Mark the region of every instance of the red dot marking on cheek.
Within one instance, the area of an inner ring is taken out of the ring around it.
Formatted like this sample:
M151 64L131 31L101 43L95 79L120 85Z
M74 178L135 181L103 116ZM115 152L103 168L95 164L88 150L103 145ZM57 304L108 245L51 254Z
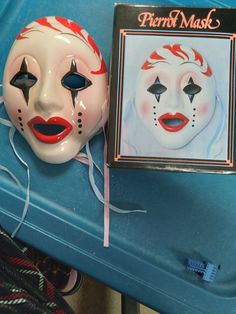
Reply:
M210 104L206 103L202 105L201 104L200 108L197 109L197 115L199 116L203 116L207 114L208 114L209 110L209 105Z

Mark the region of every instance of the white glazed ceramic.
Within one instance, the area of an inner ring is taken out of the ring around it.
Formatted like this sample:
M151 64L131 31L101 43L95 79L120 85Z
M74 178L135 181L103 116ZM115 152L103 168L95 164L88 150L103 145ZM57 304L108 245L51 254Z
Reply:
M60 17L44 17L33 22L23 29L16 39L10 51L4 72L3 87L3 95L7 112L12 122L29 143L35 153L40 159L49 163L63 163L75 157L88 140L103 126L107 119L108 113L108 91L106 66L99 50L90 35L81 27L73 21ZM76 79L75 83L70 82L71 77Z

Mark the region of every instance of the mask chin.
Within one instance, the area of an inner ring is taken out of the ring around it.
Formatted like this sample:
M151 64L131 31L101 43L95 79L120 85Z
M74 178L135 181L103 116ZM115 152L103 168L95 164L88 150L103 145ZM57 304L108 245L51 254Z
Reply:
M83 147L85 143L83 143L77 140L70 141L70 143L63 142L63 144L50 144L49 143L50 147L46 144L39 142L38 142L36 138L35 140L29 140L28 142L36 156L43 161L48 163L55 164L59 164L64 163L74 158L82 148Z
M186 138L180 137L179 139L177 138L173 139L173 138L168 139L167 135L166 137L165 135L165 139L161 140L155 136L156 141L164 148L166 148L172 150L176 150L180 149L184 147L192 141L195 136L194 136L190 138Z

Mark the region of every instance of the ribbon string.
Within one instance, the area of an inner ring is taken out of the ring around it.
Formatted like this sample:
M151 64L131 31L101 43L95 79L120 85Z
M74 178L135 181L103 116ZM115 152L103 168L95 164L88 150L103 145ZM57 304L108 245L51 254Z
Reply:
M17 226L11 235L12 239L16 234L20 228L23 223L28 211L30 200L30 171L28 165L20 156L17 152L15 147L14 140L14 135L16 130L12 123L10 121L3 118L0 118L0 122L1 124L10 128L9 133L9 140L12 148L16 156L20 161L26 168L27 170L27 174L28 182L26 192L26 197L22 215L19 222ZM22 187L21 183L19 181L14 174L5 167L0 165L0 169L6 171L12 178L16 183L18 186ZM0 95L0 100L2 104L3 99Z
M81 152L77 155L74 159L84 164L88 165L89 169L88 173L89 175L89 181L93 191L98 200L104 205L104 247L109 247L109 236L110 214L110 209L115 212L121 214L126 214L138 212L142 213L146 213L146 210L125 210L111 204L110 202L110 198L109 169L106 164L107 144L105 132L103 129L104 133L105 142L104 147L104 174L97 164L94 161L91 152L90 153L89 140L86 144L86 154ZM0 124L1 124L10 128L9 133L9 140L14 153L18 159L23 165L26 168L28 181L26 191L26 197L22 215L18 224L11 236L13 238L16 234L22 225L24 221L27 214L30 203L30 185L31 181L30 174L30 169L28 165L21 157L18 153L15 146L14 141L14 137L16 129L10 121L2 118L0 118ZM104 198L96 184L94 176L94 166L104 178ZM7 172L10 176L16 183L18 186L22 187L21 183L11 171L5 167L0 165L0 170ZM0 95L0 103L4 100Z
M104 141L104 175L99 167L95 162L90 151L89 140L86 144L86 154L80 152L74 159L84 164L88 165L89 169L89 181L93 191L98 200L104 205L104 236L103 243L104 247L109 247L109 239L110 217L110 209L117 213L122 214L127 214L137 212L146 213L146 210L125 210L115 206L110 203L110 182L109 169L106 163L107 149L107 143L105 130L103 127ZM97 187L94 176L94 166L95 166L104 179L104 197Z
M17 178L7 167L0 165L0 170L6 172L12 179L16 184L18 187L22 189L22 186L20 182Z
M81 151L74 159L86 165L89 165L88 157L85 153L81 153ZM103 177L104 175L102 171L98 165L94 162L94 164L96 168Z
M107 142L105 130L103 127L104 141L104 198L106 203L109 203L110 201L110 176L109 169L107 165ZM104 238L103 243L104 247L109 247L109 243L110 225L110 210L108 206L104 205Z
M13 238L16 234L22 225L24 221L27 214L30 202L30 170L28 165L20 156L17 152L14 143L14 136L16 129L13 127L11 127L9 133L9 137L10 143L15 154L22 164L26 167L27 173L28 182L26 192L26 196L25 203L22 214L21 218L17 226L13 232L11 236Z
M93 176L94 168L94 163L90 150L89 146L89 142L87 142L86 145L86 152L88 156L89 166L89 180L92 188L98 200L102 203L107 206L112 210L117 213L122 214L134 213L137 212L146 213L146 211L144 210L125 210L115 206L105 201L95 182L94 175Z

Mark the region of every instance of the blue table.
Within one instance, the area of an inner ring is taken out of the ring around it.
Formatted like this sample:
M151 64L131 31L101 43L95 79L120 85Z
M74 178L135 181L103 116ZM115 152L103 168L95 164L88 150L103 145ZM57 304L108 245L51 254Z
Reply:
M137 208L148 209L148 214L133 214L121 215L111 212L110 239L110 248L103 248L103 208L94 195L89 184L87 167L75 161L62 165L49 165L36 158L23 138L17 134L16 139L17 150L30 166L32 180L30 206L26 219L17 237L89 275L153 308L163 313L176 314L224 313L231 314L236 313L236 271L234 262L236 258L236 217L235 194L236 176L160 172L139 170L111 169L111 200L113 204L129 209ZM29 22L39 17L50 15L60 15L73 19L82 25L92 34L108 64L111 49L113 10L113 2L108 0L86 1L79 0L23 1L0 0L0 48L1 52L0 67L1 77L9 49L18 32ZM0 172L0 220L3 227L12 232L16 226L24 206L25 192L18 189L5 173ZM222 266L213 284L206 284L185 269L184 262L187 257L211 261ZM15 157L9 145L7 128L0 125L0 163L10 169L26 185L27 179L25 170ZM91 148L96 161L102 168L103 162L103 136L92 139ZM201 1L201 6L236 6L235 1ZM200 5L198 0L184 1L163 1L167 5ZM97 185L102 189L102 179L96 174ZM162 1L144 1L141 3L156 4ZM0 116L6 116L2 107Z

